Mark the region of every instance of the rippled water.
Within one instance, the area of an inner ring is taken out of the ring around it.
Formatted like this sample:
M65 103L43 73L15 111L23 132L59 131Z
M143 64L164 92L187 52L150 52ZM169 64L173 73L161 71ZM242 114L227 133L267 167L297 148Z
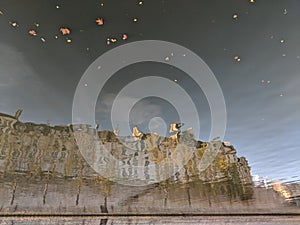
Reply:
M255 178L253 183L250 168L247 161L244 157L237 157L237 152L232 145L218 141L204 143L188 138L185 143L193 148L192 154L187 159L181 169L177 169L182 160L186 156L184 151L175 152L182 143L182 139L178 139L178 143L169 138L160 137L156 135L150 134L144 139L139 139L129 144L120 143L111 131L99 132L85 125L76 128L67 126L53 127L28 123L22 123L11 117L1 115L0 154L0 196L1 204L0 213L3 217L4 222L10 221L14 224L23 223L22 219L14 221L4 216L29 214L74 215L140 215L147 214L151 218L110 218L90 222L104 224L119 224L123 222L131 224L144 224L160 222L168 225L168 217L161 220L157 219L154 215L165 214L179 214L183 213L191 215L229 213L245 214L274 213L300 213L299 200L299 186L298 182L290 183L284 183ZM167 158L172 164L166 169L176 169L176 173L163 179L159 178L164 171L159 165ZM92 166L101 162L108 165L105 176L100 176ZM113 157L121 163L121 170L115 170L107 157ZM102 150L92 143L102 143L109 151L108 155L98 153ZM77 128L81 130L80 135L82 143L75 143L74 132ZM75 221L69 218L65 224L84 223L90 224L88 220L79 219ZM175 217L173 224L182 223L186 219ZM87 156L83 157L80 146L89 150ZM48 223L62 223L57 219L49 220L43 219ZM186 222L195 223L200 219L191 217ZM141 185L137 180L148 182ZM205 222L211 218L200 218ZM134 153L132 145L137 149ZM105 178L112 176L111 180ZM152 164L152 170L148 168Z
M231 1L195 1L187 3L183 1L127 1L120 2L74 1L52 1L46 4L36 1L1 1L0 6L0 191L0 224L168 224L300 224L300 158L298 140L300 135L299 104L300 89L299 62L299 1ZM88 118L89 113L99 123L101 132L86 124L54 126L50 124L64 124ZM233 145L218 140L206 141L210 131L224 126L225 136ZM123 135L129 135L128 127L135 124L146 134L123 137L115 134L116 129ZM170 129L182 135L169 136L167 126L175 121L186 124L182 128ZM17 106L26 110L19 121L22 110L18 110L14 117L1 112L13 113ZM196 139L187 127L193 127L203 141ZM201 132L196 130L200 121L201 116ZM33 124L43 121L49 120L46 124Z
M189 224L205 224L236 225L240 224L259 225L268 225L295 224L295 225L300 223L300 218L295 216L282 216L278 217L274 216L242 216L230 217L224 216L192 217L177 217L159 217L121 218L84 218L86 219L78 218L37 218L33 219L23 218L12 218L0 220L0 225L25 225L30 224L34 225L38 224L49 225L76 225L80 224L83 225L87 224L92 225L121 225L125 224L132 225L163 225L174 224L178 225Z

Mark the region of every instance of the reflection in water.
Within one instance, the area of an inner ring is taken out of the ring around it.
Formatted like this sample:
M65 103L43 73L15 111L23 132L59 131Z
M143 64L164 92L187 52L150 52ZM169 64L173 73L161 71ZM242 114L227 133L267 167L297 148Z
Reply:
M247 160L243 157L238 158L235 149L229 144L218 141L205 143L193 139L189 132L181 136L186 139L184 143L193 149L192 154L187 158L184 151L176 152L177 146L181 144L182 139L175 140L150 134L134 142L125 142L109 131L98 131L86 125L51 127L47 125L38 125L30 123L22 123L14 116L0 114L0 173L1 179L0 186L1 214L22 213L41 213L62 214L66 213L81 214L116 214L123 213L128 214L193 213L237 213L286 212L299 212L299 208L290 206L299 204L299 188L298 184L277 186L280 184L273 184L271 189L265 189L258 183L253 184ZM91 166L106 165L105 175L113 179L109 180L98 174ZM101 148L96 147L100 140L102 146L109 150L109 155L100 154ZM89 151L84 158L79 150L78 146L85 146ZM101 219L100 224L112 224L109 219ZM80 137L81 144L75 141L75 130ZM170 162L167 167L160 168L160 162ZM118 165L112 163L111 158L117 159ZM288 203L277 192L281 194L290 201ZM176 175L164 177L168 172ZM182 166L182 159L186 160ZM138 221L131 224L139 224Z
M0 222L1 225L28 225L26 224L37 225L41 224L46 225L53 225L62 224L71 225L125 225L123 224L132 225L181 225L204 224L237 225L243 224L256 225L274 225L291 224L298 225L300 221L300 218L295 216L283 216L279 217L273 216L242 216L238 217L216 216L206 216L202 217L200 216L198 217L146 217L116 218L109 218L111 217L103 218L60 218L25 218L20 219L20 218L5 219Z

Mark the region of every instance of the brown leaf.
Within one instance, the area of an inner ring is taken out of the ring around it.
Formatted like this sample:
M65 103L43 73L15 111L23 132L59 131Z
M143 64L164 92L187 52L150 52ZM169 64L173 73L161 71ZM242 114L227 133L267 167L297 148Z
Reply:
M105 23L104 22L103 18L97 18L96 21L97 25L101 26Z
M71 31L69 28L63 27L59 29L61 30L59 31L63 34L61 35L68 35L72 32Z
M37 34L35 30L32 29L28 31L29 35L36 36Z
M123 40L127 40L128 39L128 35L127 34L123 34L122 37Z

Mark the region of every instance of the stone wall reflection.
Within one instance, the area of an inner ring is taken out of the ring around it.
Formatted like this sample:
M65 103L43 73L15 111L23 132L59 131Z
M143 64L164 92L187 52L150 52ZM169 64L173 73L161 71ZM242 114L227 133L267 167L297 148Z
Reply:
M162 146L155 146L154 136L150 134L140 148L148 148L147 156L138 154L145 154L145 151L132 152L132 148L123 144L118 140L113 132L107 131L98 131L86 125L75 126L56 126L52 127L44 124L22 123L16 117L3 114L0 114L0 166L1 186L0 190L1 212L23 211L80 212L144 212L174 211L183 211L190 212L200 210L204 211L219 210L224 211L233 209L240 210L240 205L235 203L245 204L243 202L253 206L252 197L257 194L253 186L249 167L247 161L244 157L237 158L235 149L227 143L223 143L214 161L203 171L199 171L199 165L209 143L198 142L192 157L180 171L170 178L164 181L146 186L132 187L112 182L96 173L86 161L79 150L75 137L75 129L79 129L84 141L91 143L99 139L109 149L112 156L128 165L127 170L119 174L120 178L128 178L131 166L135 158L141 160L140 164L145 165L157 162L169 156ZM171 148L176 147L176 143L166 137L159 137L165 139L160 143ZM145 176L145 181L153 175L145 169L141 176ZM91 152L98 151L95 146L91 144ZM135 172L131 171L133 177ZM106 160L104 156L101 160Z

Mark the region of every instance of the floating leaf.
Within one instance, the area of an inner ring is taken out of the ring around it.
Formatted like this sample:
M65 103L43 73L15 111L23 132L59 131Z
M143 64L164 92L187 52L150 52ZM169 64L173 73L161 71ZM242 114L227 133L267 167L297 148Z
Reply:
M61 30L59 31L63 34L61 35L68 35L72 32L71 31L69 28L63 27L59 29Z
M127 40L128 39L128 35L127 34L123 34L122 37L123 40Z
M10 22L11 26L14 27L18 27L19 26L17 22L13 21L15 22Z
M104 23L104 22L103 18L98 18L97 17L96 22L98 26L102 26Z
M37 32L33 29L32 29L28 31L29 35L36 36L37 34Z
M238 14L233 14L232 17L235 21L236 20L238 19Z
M238 62L242 61L241 60L239 56L234 56L234 60Z

